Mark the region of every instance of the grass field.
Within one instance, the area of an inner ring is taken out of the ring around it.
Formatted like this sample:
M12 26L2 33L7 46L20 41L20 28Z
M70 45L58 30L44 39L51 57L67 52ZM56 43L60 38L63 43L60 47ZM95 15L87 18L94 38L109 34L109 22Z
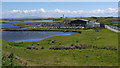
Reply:
M97 49L90 48L86 49L82 49L66 50L51 50L48 48L54 45L59 45L60 47L59 43L61 43L61 45L81 44L90 44L100 46L102 47L107 46L116 46L118 49L118 34L109 30L105 29L100 29L99 33L93 30L80 30L83 32L80 34L76 34L64 36L58 36L47 38L43 40L34 42L23 42L19 43L4 41L3 42L3 53L10 54L11 52L12 51L16 57L19 57L19 60L18 59L14 59L17 60L18 60L17 62L22 65L19 61L20 60L25 64L25 62L27 66L39 66L37 65L44 66L117 66L118 64L118 51L116 50ZM38 50L32 49L34 50L27 49L26 50L27 46L32 45L32 44L33 43L33 47L34 46L38 47ZM55 43L51 43L51 40L56 40L56 42ZM37 45L38 42L41 45ZM44 49L41 49L41 47L44 47ZM78 43L75 42L78 41Z
M2 40L0 40L0 60L1 62L2 60ZM2 63L0 62L0 68L2 65Z

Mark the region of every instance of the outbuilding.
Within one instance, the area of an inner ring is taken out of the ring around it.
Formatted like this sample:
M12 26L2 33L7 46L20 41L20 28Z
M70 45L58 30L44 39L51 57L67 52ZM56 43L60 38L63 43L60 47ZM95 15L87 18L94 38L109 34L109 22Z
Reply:
M94 20L93 21L89 21L89 22L86 26L90 28L92 28L103 27L104 29L105 25L103 23L99 23Z
M86 25L87 23L88 25L89 20L83 19L79 19L75 20L72 20L69 24L69 25L74 26L81 26L85 27Z

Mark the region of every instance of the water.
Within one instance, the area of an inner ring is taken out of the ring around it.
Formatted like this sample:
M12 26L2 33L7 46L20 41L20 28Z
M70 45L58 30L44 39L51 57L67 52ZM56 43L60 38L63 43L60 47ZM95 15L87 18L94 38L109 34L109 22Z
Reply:
M19 28L22 29L28 29L28 27L23 27L25 28Z
M21 26L17 26L10 24L0 24L0 27L4 28L13 27L19 27Z
M113 25L108 25L111 27L116 29L120 29L120 27Z
M48 20L38 20L34 21L2 21L2 22L15 23L21 23L19 22L27 23L31 23L44 22L56 22L58 21Z
M25 42L38 41L42 40L49 37L58 36L65 35L78 34L77 32L67 32L63 33L65 32L51 31L2 31L2 40L10 41L19 42Z

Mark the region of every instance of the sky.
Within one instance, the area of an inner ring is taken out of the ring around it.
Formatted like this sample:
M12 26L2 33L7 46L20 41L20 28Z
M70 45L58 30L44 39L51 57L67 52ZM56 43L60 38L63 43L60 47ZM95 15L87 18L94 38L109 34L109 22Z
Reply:
M118 2L120 0L2 0L2 2Z
M5 18L22 18L27 17L25 18L29 17L27 18L32 17L30 18L35 17L61 17L64 13L65 17L89 17L93 16L102 17L100 16L104 17L111 16L117 17L118 13L118 2L3 2L2 5L2 17Z

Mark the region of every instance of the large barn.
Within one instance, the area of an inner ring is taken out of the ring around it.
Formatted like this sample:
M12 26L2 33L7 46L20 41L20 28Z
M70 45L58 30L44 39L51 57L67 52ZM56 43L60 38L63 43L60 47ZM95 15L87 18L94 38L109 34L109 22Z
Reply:
M81 19L76 19L78 20L74 20L69 23L69 25L74 26L84 26L85 27L87 23L88 25L89 20Z
M96 20L91 21L84 19L76 19L78 20L73 20L68 24L71 26L76 26L77 27L78 26L91 28L101 27L105 27L104 24L96 22Z

